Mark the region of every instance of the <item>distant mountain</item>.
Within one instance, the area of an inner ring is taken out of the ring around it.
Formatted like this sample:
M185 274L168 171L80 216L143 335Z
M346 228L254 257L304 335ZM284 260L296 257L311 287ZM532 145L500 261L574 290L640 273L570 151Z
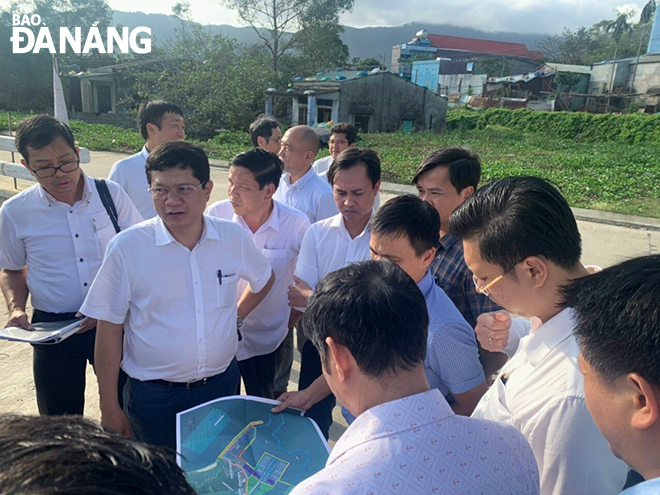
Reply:
M446 35L500 41L523 43L531 50L536 49L539 41L545 39L548 35L538 34L525 34L502 32L488 32L475 29L444 24L432 24L410 23L402 26L390 27L376 27L356 28L346 26L342 39L349 48L350 57L369 58L383 58L386 65L390 66L392 46L410 41L418 30L425 29L432 34ZM130 27L145 26L151 28L156 44L175 36L175 30L181 28L181 20L171 15L159 14L146 14L139 12L129 12L115 11L113 18L114 24ZM240 43L252 44L261 42L251 27L235 27L228 25L207 25L212 33L234 38Z

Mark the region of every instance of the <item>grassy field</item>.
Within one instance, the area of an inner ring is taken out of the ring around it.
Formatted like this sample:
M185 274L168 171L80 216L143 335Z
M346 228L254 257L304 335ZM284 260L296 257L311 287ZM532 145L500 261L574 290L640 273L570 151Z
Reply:
M540 134L524 133L497 126L491 126L482 130L453 130L442 134L424 133L406 135L402 133L386 134L364 134L359 146L371 148L378 152L383 164L383 179L390 182L409 183L415 169L425 155L439 147L450 146L465 146L478 153L483 159L482 183L513 175L535 175L549 179L560 188L572 206L622 213L660 218L660 144L631 144L620 142L592 142L569 139L552 139ZM92 150L136 152L143 145L138 132L106 125L93 125L73 120L71 126L80 144ZM228 132L217 136L212 140L197 143L204 147L212 158L227 160L251 146L246 133ZM7 128L7 117L0 119L0 131ZM318 156L327 156L327 150L322 150ZM16 121L23 116L12 114Z

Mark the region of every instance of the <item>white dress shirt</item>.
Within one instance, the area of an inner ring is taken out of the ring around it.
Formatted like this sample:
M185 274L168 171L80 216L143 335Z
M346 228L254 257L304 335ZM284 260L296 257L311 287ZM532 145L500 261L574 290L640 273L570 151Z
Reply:
M296 276L308 284L314 290L322 278L329 273L342 268L353 262L368 261L370 257L370 244L371 231L369 223L359 235L352 239L344 224L343 218L340 213L332 217L313 224L307 231L304 237L296 267Z
M330 155L329 156L321 158L317 160L313 163L312 167L315 173L320 176L327 181L327 171L332 163L334 158Z
M83 174L84 186L82 199L72 206L58 201L49 194L40 184L36 184L4 202L0 211L0 267L10 270L20 270L27 266L27 284L33 308L52 313L75 312L79 310L101 264L107 244L116 232L98 193L93 179ZM124 191L116 183L105 181L117 209L119 228L124 229L142 220L141 216Z
M628 469L624 462L614 457L607 442L597 429L585 405L583 377L578 367L579 346L572 332L575 324L572 310L565 309L542 325L538 318L532 318L532 333L522 338L517 351L511 360L505 364L499 376L478 404L472 417L494 420L514 426L528 439L536 457L541 478L541 491L542 495L579 494L615 495L619 493L624 485Z
M240 361L274 352L287 335L289 318L291 309L288 305L287 291L289 285L293 284L293 276L298 255L303 237L310 224L306 216L301 212L273 200L273 209L267 221L253 233L242 217L235 214L229 200L213 203L205 212L211 216L233 221L241 226L259 250L269 262L275 275L275 282L269 293L245 319L241 331L243 338L238 344L236 357ZM247 281L241 280L238 284L238 297L243 293L247 285Z
M262 290L271 277L271 267L240 226L232 222L204 216L204 233L192 251L176 241L159 217L141 223L116 236L108 245L106 256L81 310L86 315L116 324L124 324L123 370L130 376L141 381L159 379L177 382L191 382L224 372L235 356L237 345L237 286L239 278L247 279L253 292Z
M156 216L151 193L148 191L149 187L146 175L146 163L149 153L144 145L142 150L138 153L118 161L112 167L108 178L118 183L124 189L145 220Z
M400 494L404 495L431 494L539 494L538 470L529 445L523 436L510 426L455 415L439 391L435 389L429 391L376 406L361 414L338 440L329 457L325 468L293 489L291 495L312 494L317 495L334 494Z
M287 172L282 174L278 188L272 198L304 213L309 219L311 224L330 217L339 213L334 202L332 189L328 184L327 179L323 179L317 175L311 166L307 173L294 183L291 183L290 176Z

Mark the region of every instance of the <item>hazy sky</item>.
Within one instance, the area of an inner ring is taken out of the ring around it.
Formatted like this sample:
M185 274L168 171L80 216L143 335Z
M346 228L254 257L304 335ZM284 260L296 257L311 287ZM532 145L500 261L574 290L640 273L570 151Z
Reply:
M635 8L638 14L646 0L639 0L635 3L628 3L624 0L488 0L406 0L355 0L354 10L350 13L342 15L341 20L345 25L357 27L401 25L410 22L444 23L475 28L487 31L509 31L531 33L552 34L562 32L564 25L573 29L582 26L589 26L603 19L615 17L615 8ZM222 24L241 25L235 13L220 6L220 2L213 0L189 0L192 8L193 19L203 24ZM116 10L169 14L176 0L108 0L111 7Z

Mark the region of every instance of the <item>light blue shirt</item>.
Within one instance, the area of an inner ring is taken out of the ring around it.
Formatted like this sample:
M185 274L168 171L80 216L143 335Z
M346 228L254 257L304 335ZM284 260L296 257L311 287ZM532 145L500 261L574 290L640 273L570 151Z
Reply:
M453 394L458 394L467 392L485 381L482 365L479 360L479 353L475 333L449 298L441 288L435 284L430 269L418 285L425 299L429 316L429 327L427 345L427 354L424 365L430 387L439 389L445 398Z
M660 493L660 478L655 478L629 488L622 492L621 495L656 495Z

